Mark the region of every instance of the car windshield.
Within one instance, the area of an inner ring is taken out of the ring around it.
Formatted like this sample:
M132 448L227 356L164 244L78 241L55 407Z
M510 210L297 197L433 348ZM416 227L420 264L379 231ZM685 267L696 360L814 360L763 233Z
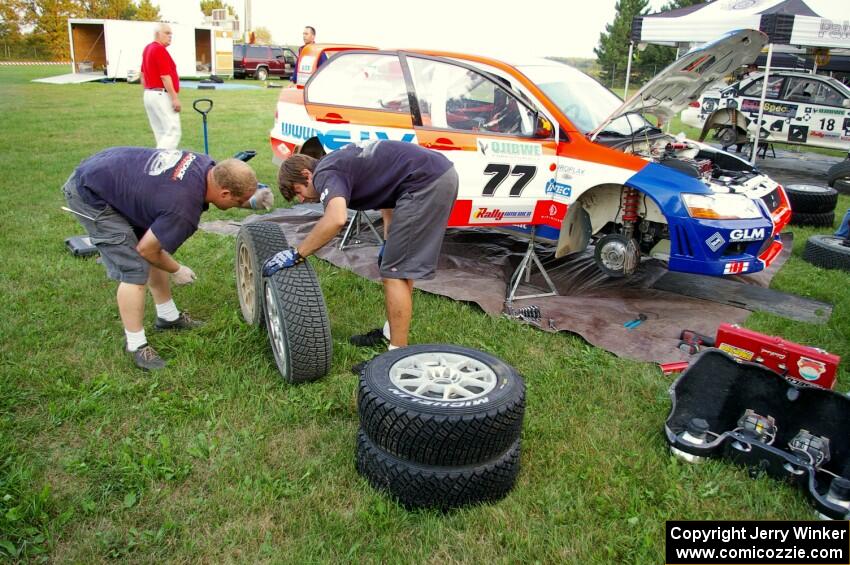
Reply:
M553 63L545 65L535 65L521 66L517 68L542 90L546 95L564 114L576 128L585 133L589 133L595 129L624 102L620 98L593 78L567 65ZM634 113L618 117L606 126L603 133L626 136L652 125L643 118Z

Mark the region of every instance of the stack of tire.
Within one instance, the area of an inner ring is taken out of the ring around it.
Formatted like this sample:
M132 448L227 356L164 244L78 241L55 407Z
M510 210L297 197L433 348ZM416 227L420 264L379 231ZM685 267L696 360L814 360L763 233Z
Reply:
M830 167L827 174L829 186L844 194L850 194L850 154L848 158Z
M835 217L835 209L837 204L838 194L834 188L814 185L796 184L786 186L785 191L788 197L793 212L789 224L799 226L832 227Z
M307 260L288 269L282 269L270 277L262 277L262 267L268 258L290 246L279 225L273 222L254 222L241 226L236 242L236 282L241 312L244 320L251 325L265 326L277 368L286 381L293 384L317 380L329 372L332 358L332 341L326 304L315 272Z
M444 510L501 499L513 488L520 468L520 440L525 404L525 385L517 371L497 358L481 351L450 345L417 345L390 351L373 359L361 371L357 398L360 421L356 451L356 468L374 488L388 493L409 509L423 508Z

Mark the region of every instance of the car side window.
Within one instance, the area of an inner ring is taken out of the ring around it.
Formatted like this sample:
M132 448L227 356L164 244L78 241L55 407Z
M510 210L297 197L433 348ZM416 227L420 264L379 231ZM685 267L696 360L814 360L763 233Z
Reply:
M241 59L243 56L244 50L244 46L242 45L238 45L234 44L233 49L233 55L234 59Z
M284 58L286 63L288 64L295 65L296 63L297 57L294 52L288 49L284 49Z
M766 94L766 98L779 98L782 88L784 77L778 76L769 76L768 86ZM742 89L741 96L757 97L761 97L763 85L763 78L759 78Z
M477 132L488 132L524 136L533 134L534 115L514 94L486 75L466 68L438 61L408 57L423 124L430 127Z
M790 77L787 84L786 89L785 99L790 101L801 102L815 103L815 96L819 81L805 77Z
M350 53L336 55L326 63L308 86L305 94L307 101L311 103L328 104L398 112L409 112L409 100L402 70L398 57L392 54Z
M277 59L278 58L282 58L283 56L283 49L281 48L273 48L271 49L272 53L272 57Z
M255 59L263 59L267 58L265 48L257 46L248 46L248 57Z
M817 104L840 107L845 97L833 87L818 80L813 102Z

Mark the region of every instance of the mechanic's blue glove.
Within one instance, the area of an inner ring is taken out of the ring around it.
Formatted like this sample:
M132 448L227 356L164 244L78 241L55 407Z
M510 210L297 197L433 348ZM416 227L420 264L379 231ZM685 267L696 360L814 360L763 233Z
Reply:
M290 248L277 253L267 260L263 267L263 276L269 277L282 269L291 267L303 262L304 259L295 248Z
M384 253L385 245L385 243L383 243L380 248L377 258L377 263L379 268L381 267Z

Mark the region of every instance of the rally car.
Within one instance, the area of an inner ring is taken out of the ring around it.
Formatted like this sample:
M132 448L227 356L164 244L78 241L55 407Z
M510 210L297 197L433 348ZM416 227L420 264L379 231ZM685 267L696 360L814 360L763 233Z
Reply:
M625 103L594 79L566 65L551 60L507 61L465 54L417 50L339 49L302 85L281 91L270 141L277 162L308 141L329 153L349 143L388 139L401 140L442 152L453 162L460 177L459 193L449 220L449 227L492 227L524 230L555 244L556 257L581 252L595 241L595 258L601 269L613 277L630 275L644 254L666 259L670 270L715 275L751 273L764 269L783 248L778 235L791 215L784 189L737 156L664 132L642 117L646 112L666 121L699 96L702 88L756 57L767 39L758 31L743 29L682 57Z
M850 152L850 88L830 77L797 72L777 71L769 74L762 118L761 136L766 142L813 146ZM726 147L747 142L748 129L753 128L758 117L764 81L764 73L756 73L728 86L721 84L707 90L682 113L682 122L703 129L705 134L713 129L715 138Z

